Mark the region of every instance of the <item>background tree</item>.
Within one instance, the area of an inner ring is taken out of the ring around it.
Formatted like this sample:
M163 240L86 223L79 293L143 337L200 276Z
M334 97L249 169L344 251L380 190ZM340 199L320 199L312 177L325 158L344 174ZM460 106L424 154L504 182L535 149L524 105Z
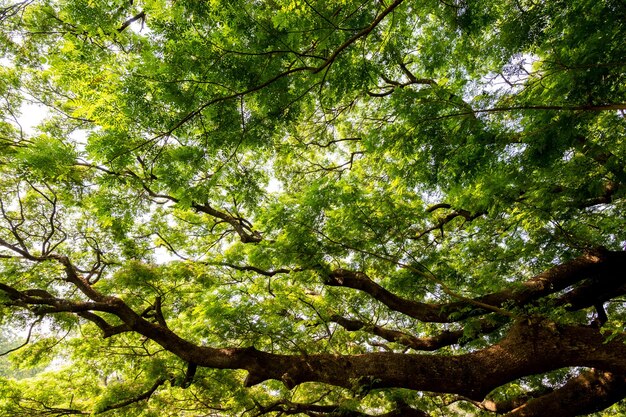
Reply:
M127 416L468 416L527 416L622 415L626 393L625 297L626 63L626 6L619 0L526 1L436 0L355 1L281 0L263 2L118 0L2 1L0 165L0 321L23 339L2 346L15 369L38 368L32 375L3 370L0 379L0 415L12 416L101 414ZM47 109L47 117L32 132L23 126L27 102Z

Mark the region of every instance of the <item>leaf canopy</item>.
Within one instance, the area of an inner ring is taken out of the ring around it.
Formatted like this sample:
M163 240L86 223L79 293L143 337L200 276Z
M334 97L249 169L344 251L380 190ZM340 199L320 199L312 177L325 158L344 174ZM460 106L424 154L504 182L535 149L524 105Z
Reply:
M300 0L237 1L75 0L0 0L0 324L0 415L239 416L461 416L622 415L626 395L625 320L626 178L626 7L621 0L530 1L526 0L399 0L383 2Z

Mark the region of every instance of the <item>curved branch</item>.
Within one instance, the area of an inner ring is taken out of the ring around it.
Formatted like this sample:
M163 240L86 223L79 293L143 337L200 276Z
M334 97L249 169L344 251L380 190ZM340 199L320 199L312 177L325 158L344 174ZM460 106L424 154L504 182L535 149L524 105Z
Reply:
M317 73L333 63L337 56L357 40L368 35L373 31L383 19L405 0L396 0L389 5L386 9L382 11L370 25L347 40L341 45L327 58L325 62L314 70L313 73Z
M453 345L459 343L465 334L464 330L450 331L446 330L435 336L429 337L419 337L403 332L395 330L387 329L383 327L369 324L359 320L348 319L335 314L330 320L340 325L348 331L355 331L362 330L383 338L390 342L394 342L418 351L434 351L446 346ZM494 331L503 326L503 323L500 323L484 320L478 325L477 334L483 335Z
M598 279L601 277L591 277L580 285L565 293L557 299L557 304L564 305L571 311L579 310L597 305L601 305L605 302L613 298L626 294L626 284L623 279Z
M626 346L620 336L608 342L598 328L587 326L560 326L548 321L522 321L515 323L501 342L485 349L458 356L419 354L406 354L382 352L354 355L317 354L313 355L285 355L262 352L252 348L215 348L199 346L182 338L168 328L145 320L120 299L110 297L104 302L82 302L26 296L9 290L7 294L17 296L26 303L40 303L51 312L105 311L118 317L124 324L137 333L154 341L186 362L215 369L241 369L249 372L244 385L251 386L269 379L278 379L290 388L306 382L319 382L349 388L362 383L371 388L397 387L417 390L459 394L475 400L482 400L484 396L498 386L524 376L546 372L564 367L579 366L592 367L620 374L626 374Z
M8 350L4 352L0 353L0 357L5 356L12 352L16 351L27 345L30 341L30 339L32 335L32 331L35 325L39 323L40 323L43 318L44 317L40 317L32 323L29 328L26 339L22 344L14 348Z
M564 263L553 267L527 281L494 293L475 298L474 301L499 308L505 304L515 306L525 305L531 301L553 294L588 278L593 277L608 283L623 282L618 279L624 275L620 273L626 266L626 252L618 251L613 252L600 249L595 249ZM422 303L400 297L387 290L375 282L364 273L340 269L327 274L326 285L347 287L363 291L393 310L403 313L411 317L427 322L437 322L441 323L459 321L469 317L488 313L490 311L474 307L473 303L464 300L445 304Z
M338 47L334 51L322 64L316 67L305 66L289 69L258 85L230 95L216 98L205 103L195 110L186 115L171 127L168 131L163 133L152 139L153 140L170 135L190 120L201 113L205 109L214 104L240 97L253 93L262 89L289 75L300 72L309 72L313 74L317 74L332 64L335 60L342 52L359 39L368 35L374 30L383 19L405 0L396 0L380 13L369 26L360 31L351 37Z
M585 372L567 382L564 386L545 395L530 400L526 403L508 413L504 417L539 417L548 415L552 416L571 417L596 412L606 408L626 397L626 374L615 374L594 369Z
M263 239L261 233L253 229L245 219L234 217L228 214L212 208L208 203L201 204L193 203L192 207L198 211L205 213L222 220L231 225L235 231L240 237L242 243L258 243Z
M137 403L141 401L148 400L157 389L166 382L166 378L160 378L146 391L140 394L127 399L118 403L107 406L101 410L98 411L94 414L101 414L111 410L122 408L132 404Z
M375 325L371 325L365 322L358 320L348 319L337 315L333 315L330 320L338 324L349 331L355 331L362 330L383 338L388 341L400 344L415 350L428 351L434 351L443 347L455 344L460 340L463 335L463 330L453 331L445 331L437 336L421 338L404 332L388 329Z
M535 323L516 323L500 343L479 351L459 356L417 355L382 352L351 356L329 355L290 356L269 354L251 350L246 353L242 350L228 351L235 357L244 353L249 359L256 358L256 364L250 364L247 386L269 379L281 379L289 388L305 382L316 381L344 387L354 387L354 383L364 383L373 388L398 387L420 390L460 394L479 401L494 388L521 377L570 366L580 366L595 367L618 373L626 373L626 347L621 339L607 342L598 330L587 326L558 326L552 323L544 321Z
M543 396L555 390L547 387L543 387L538 390L527 392L521 395L505 400L494 401L490 399L486 399L482 401L477 401L461 396L453 396L452 398L444 400L444 404L448 406L456 402L463 401L468 402L480 409L501 414L509 412L523 405L533 398Z
M465 210L461 209L460 210L456 210L446 216L442 218L434 225L422 231L414 237L410 237L410 239L415 240L419 240L424 236L435 230L440 230L443 237L443 229L445 225L449 223L453 220L458 217L463 217L466 222L470 222L483 215L487 212L478 212L473 214ZM429 208L432 212L438 208L444 208L448 205L442 204L443 205L433 206L437 208Z
M274 270L267 271L260 268L248 265L244 265L242 266L224 262L207 262L207 265L223 266L234 269L240 271L249 271L254 272L263 276L272 277L279 274L288 274L294 272L301 272L305 270L304 268L296 268L292 269L282 268Z
M124 324L115 326L112 326L101 317L91 312L78 312L77 315L90 321L94 323L97 327L101 329L103 333L103 336L105 339L113 336L119 334L126 332L130 332L131 330L128 326Z
M260 416L277 412L286 415L305 414L311 417L402 417L429 417L429 415L421 410L409 406L403 403L398 404L395 409L387 413L374 415L344 408L339 405L324 405L297 403L285 400L263 407L259 405L260 411L256 416Z
M66 267L67 279L94 301L87 302L30 296L3 284L2 288L9 297L26 305L40 305L44 313L71 312L76 313L102 311L115 315L131 330L157 343L186 362L215 369L241 369L249 372L244 385L249 386L271 379L281 380L289 389L306 382L319 382L353 389L356 384L364 384L371 388L399 387L416 390L458 394L478 401L495 388L520 377L572 366L592 367L619 374L626 374L626 346L619 336L608 342L598 328L587 326L560 326L548 321L517 321L498 344L460 356L379 352L357 355L316 354L312 355L289 355L266 353L253 348L216 348L200 346L184 339L168 328L143 318L120 299L106 296L93 289L77 272L67 257L53 256ZM522 288L484 296L486 300L498 299L505 294L513 296L517 301L529 300L541 294L551 294L558 287L578 281L581 276L597 275L615 270L623 271L626 253L596 250L551 269L522 284ZM347 278L360 278L346 274ZM437 317L444 317L440 310Z
M243 243L259 243L263 238L259 231L254 230L250 222L243 218L233 216L223 211L217 210L207 203L202 203L192 202L191 207L198 212L204 213L231 225L234 230L240 237ZM174 203L180 203L179 199L168 194L162 194L154 191L145 181L141 176L131 170L127 170L123 172L116 172L100 166L87 163L77 163L76 165L92 168L110 175L121 177L130 177L137 181L141 187L150 197L162 199L170 201Z

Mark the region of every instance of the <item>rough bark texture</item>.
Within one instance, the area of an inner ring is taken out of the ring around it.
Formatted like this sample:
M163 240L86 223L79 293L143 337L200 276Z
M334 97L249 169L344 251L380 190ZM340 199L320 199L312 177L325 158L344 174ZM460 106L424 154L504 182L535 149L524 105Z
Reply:
M196 366L223 369L242 369L249 372L244 385L251 386L270 379L281 380L289 389L306 382L318 382L347 388L364 387L368 389L393 387L459 395L479 403L494 389L522 377L568 367L585 367L595 369L582 374L554 392L530 400L509 412L509 416L574 415L605 407L626 396L626 344L621 336L608 341L596 325L562 325L541 317L519 317L500 329L505 335L498 343L474 352L457 356L382 352L354 355L315 354L311 355L285 355L262 352L253 348L215 348L200 346L180 337L161 320L149 321L148 314L138 314L120 299L99 293L76 269L67 257L52 256L48 258L64 265L67 279L92 301L77 301L54 298L47 292L35 289L21 291L1 283L0 288L9 298L12 305L31 308L38 314L75 313L99 326L106 337L123 332L132 331L152 340L190 364L194 371ZM611 296L621 291L623 276L619 273L626 265L626 253L596 250L554 267L519 286L481 297L479 301L500 306L507 301L518 305L575 286L556 301L579 297L579 288L586 288L594 299ZM395 297L363 274L341 270L331 274L329 285L341 285L365 291L391 308L423 320L450 321L450 310L457 311L469 304L464 301L440 305L415 303ZM369 331L389 340L399 341L415 349L430 350L457 342L460 332L448 332L434 338L419 338L370 325ZM334 320L348 330L354 331L366 327L365 323L336 316ZM117 316L124 323L113 327L99 315L100 311ZM476 310L471 314L496 314L487 310ZM492 330L502 325L484 325L483 331ZM497 406L487 407L483 404L482 408L497 410Z
M584 282L582 286L560 298L565 303L574 303L581 308L592 305L596 302L623 293L626 284L622 268L626 265L626 254L622 252L611 252L600 249L596 249L550 269L517 286L509 288L468 301L457 301L445 304L436 304L422 303L402 298L388 291L374 281L364 273L345 270L337 270L329 274L326 285L341 286L363 291L392 309L425 322L449 322L458 321L466 317L484 314L484 310L477 308L468 312L463 312L472 306L472 301L500 308L505 303L519 306L562 290L570 286ZM592 290L594 294L587 302L577 301L580 292L587 293Z
M555 416L566 417L583 415L599 411L617 402L626 396L626 374L617 375L612 373L595 370L585 372L567 382L563 387L543 396L531 400L507 414L506 417L526 417Z

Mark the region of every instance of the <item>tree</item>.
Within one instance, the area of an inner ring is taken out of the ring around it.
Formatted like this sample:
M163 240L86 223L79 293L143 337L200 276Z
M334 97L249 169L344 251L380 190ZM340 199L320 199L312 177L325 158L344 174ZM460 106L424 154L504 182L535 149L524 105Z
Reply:
M0 177L0 319L4 329L23 330L24 346L7 354L16 369L39 368L33 377L0 379L0 415L245 416L529 416L620 415L626 411L626 350L624 329L626 281L626 121L626 6L619 0L505 0L285 1L28 0L1 2L2 33ZM20 109L30 102L48 110L46 117L33 131L26 128Z

